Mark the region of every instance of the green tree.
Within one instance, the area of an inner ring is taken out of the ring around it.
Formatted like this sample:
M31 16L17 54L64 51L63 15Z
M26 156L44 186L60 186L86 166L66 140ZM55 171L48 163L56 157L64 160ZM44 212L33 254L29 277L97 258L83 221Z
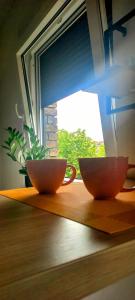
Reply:
M77 131L73 132L72 133L65 130L59 130L58 133L58 147L59 151L58 153L58 157L65 158L67 159L67 161L75 166L77 170L77 178L80 178L80 172L78 162L78 158L85 157L96 157L100 156L101 153L103 157L104 155L104 145L101 144L97 146L97 143L90 138L86 136L86 134L85 130L78 129ZM69 176L69 171L67 171L67 176Z
M96 157L105 157L106 156L105 151L104 143L103 142L101 143L97 146L97 153Z

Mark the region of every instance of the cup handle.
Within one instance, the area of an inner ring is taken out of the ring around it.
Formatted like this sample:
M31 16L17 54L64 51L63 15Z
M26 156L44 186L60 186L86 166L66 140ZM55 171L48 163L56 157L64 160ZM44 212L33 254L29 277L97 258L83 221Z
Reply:
M119 192L128 192L135 191L135 187L130 187L132 188L124 188ZM135 164L128 164L128 169L133 168L135 168Z
M71 168L72 172L71 176L68 181L62 183L62 187L63 186L70 184L72 181L73 183L74 178L75 180L76 174L76 169L73 165L69 164L67 164L66 168L69 168L67 167Z

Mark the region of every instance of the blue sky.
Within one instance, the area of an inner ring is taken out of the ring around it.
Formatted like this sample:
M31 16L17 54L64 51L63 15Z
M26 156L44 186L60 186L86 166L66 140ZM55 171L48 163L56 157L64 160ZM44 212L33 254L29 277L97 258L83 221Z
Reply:
M94 140L97 141L103 141L103 137L101 123L98 101L98 96L95 94L90 93L81 91L78 92L57 102L57 113L58 129L65 129L69 131L70 132L72 132L78 129L78 128L86 130L86 134Z

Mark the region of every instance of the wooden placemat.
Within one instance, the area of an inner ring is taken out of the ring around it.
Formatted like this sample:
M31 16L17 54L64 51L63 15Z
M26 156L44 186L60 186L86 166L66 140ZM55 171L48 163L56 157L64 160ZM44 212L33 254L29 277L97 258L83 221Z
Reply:
M63 217L67 218L85 225L89 226L107 233L112 234L119 233L124 231L135 227L135 192L119 193L115 199L99 200L94 200L92 196L88 192L85 187L83 183L73 183L69 185L60 188L55 195L50 195L40 194L33 188L24 188L0 191L0 194L4 196L24 203L31 206L36 207Z

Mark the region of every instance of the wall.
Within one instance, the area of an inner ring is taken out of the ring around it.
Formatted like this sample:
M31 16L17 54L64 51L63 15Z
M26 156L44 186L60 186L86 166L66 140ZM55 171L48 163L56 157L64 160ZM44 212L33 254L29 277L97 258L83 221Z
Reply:
M0 144L3 142L6 136L4 129L9 126L20 128L21 125L19 121L16 117L15 110L15 104L17 103L20 112L23 114L22 99L19 80L18 75L17 63L16 58L16 53L23 44L41 21L57 0L50 0L46 1L42 0L18 0L20 1L15 0L13 3L12 8L8 14L3 26L0 30L1 37L0 50L0 115ZM25 185L24 184L23 176L18 174L18 168L15 162L12 162L6 155L2 148L0 151L0 188L4 189L7 188L12 188L17 187Z
M118 155L126 155L130 157L130 161L135 163L135 144L134 140L135 122L135 110L133 111L129 111L118 114L116 119L117 129L117 139L118 143L117 146ZM83 299L84 300L107 300L105 299L114 300L112 299L119 300L134 300L135 296L134 297L135 291L135 273L127 278L124 279L98 292ZM120 33L117 32L114 37L115 38L114 43L115 41L114 47L115 63L119 64L123 63L127 64L130 63L130 56L132 59L132 63L135 56L134 50L135 48L135 30L134 32L135 24L135 20L132 20L132 26L128 24L128 34L126 38L122 38ZM113 21L116 21L122 17L135 7L135 0L113 0ZM125 99L125 105L129 100L130 99Z
M47 106L49 107L44 108L44 118L43 116L44 124L43 129L44 131L43 136L44 134L43 138L45 146L46 146L50 149L48 153L49 157L57 157L58 152L57 137L57 129L58 131L57 122L57 103L54 103L54 104Z
M118 155L123 155L129 157L130 162L135 163L135 144L134 140L135 120L135 110L130 110L128 111L119 113L116 117L117 134ZM114 63L117 64L134 65L135 68L135 51L134 53L135 45L135 30L134 32L135 24L135 17L124 24L127 29L127 36L123 37L121 33L115 30L114 37ZM115 22L125 15L133 9L135 8L135 0L128 0L130 1L124 0L113 0L113 22ZM118 105L123 105L135 102L135 95L132 97L125 97L125 99L118 100ZM123 82L123 86L126 84Z

